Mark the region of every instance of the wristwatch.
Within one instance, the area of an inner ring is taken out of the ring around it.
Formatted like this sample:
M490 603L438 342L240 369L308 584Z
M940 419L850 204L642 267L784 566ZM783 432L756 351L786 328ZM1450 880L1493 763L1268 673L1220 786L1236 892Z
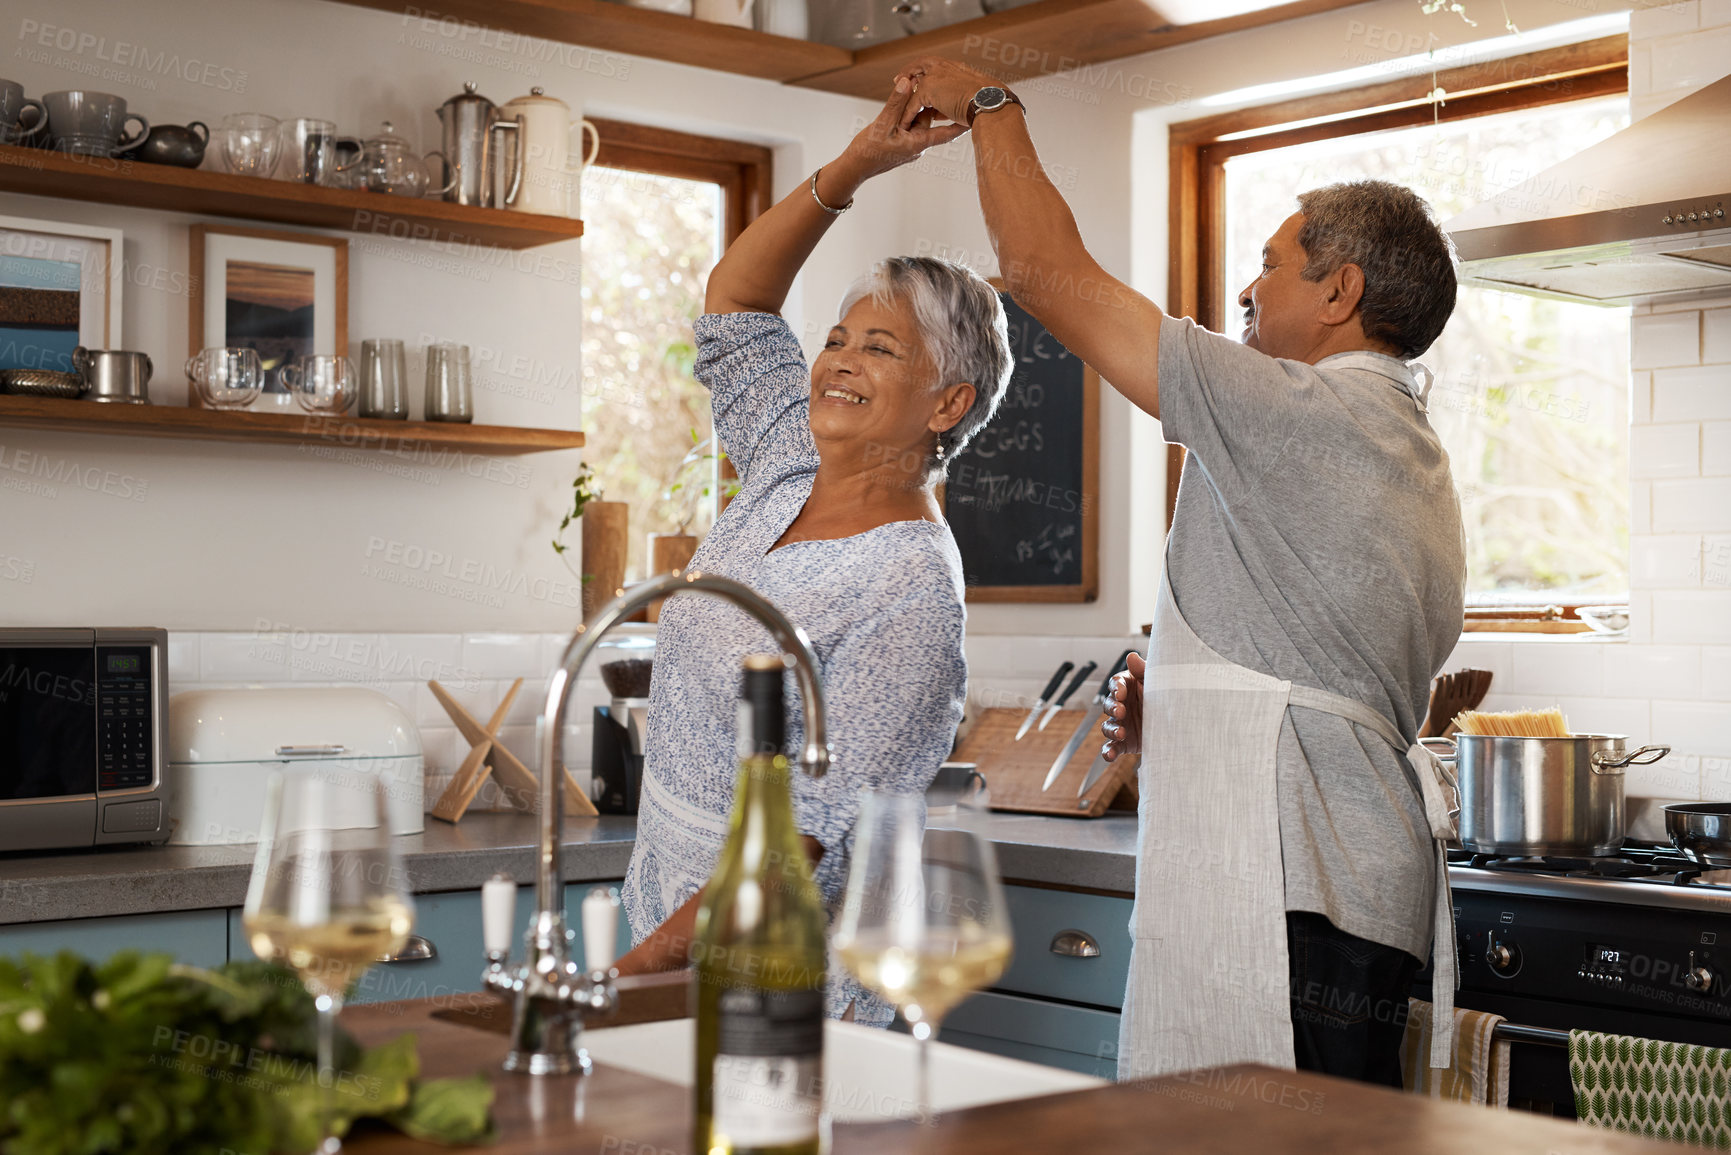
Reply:
M994 86L987 86L979 89L974 95L967 108L967 123L971 126L978 113L996 111L1012 103L1027 108L1014 93L1002 87Z

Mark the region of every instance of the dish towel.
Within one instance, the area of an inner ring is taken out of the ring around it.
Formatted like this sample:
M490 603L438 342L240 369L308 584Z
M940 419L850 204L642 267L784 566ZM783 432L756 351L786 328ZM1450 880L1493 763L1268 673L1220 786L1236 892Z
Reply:
M1494 1027L1504 1021L1503 1016L1459 1008L1454 1008L1455 1028L1453 1060L1448 1067L1432 1068L1427 1061L1430 1052L1434 1007L1430 1002L1411 998L1401 1053L1403 1084L1408 1091L1428 1097L1507 1108L1508 1100L1510 1043L1494 1039Z
M1582 1122L1641 1135L1719 1149L1731 1149L1731 1050L1572 1030L1569 1047L1570 1069L1578 1117Z

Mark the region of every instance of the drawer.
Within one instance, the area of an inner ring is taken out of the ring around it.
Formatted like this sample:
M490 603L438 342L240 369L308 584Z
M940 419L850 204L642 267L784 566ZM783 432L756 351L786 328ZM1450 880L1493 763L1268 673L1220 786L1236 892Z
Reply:
M204 967L220 966L228 957L227 929L223 911L219 909L5 925L0 927L0 956L14 956L27 952L47 956L66 949L99 962L122 949L172 953L179 962Z
M1062 1005L994 992L984 992L967 999L947 1016L938 1034L942 1042L1109 1079L1116 1078L1116 1054L1120 1015L1115 1012Z
M1122 1008L1131 950L1130 922L1132 899L1010 885L1004 887L1014 938L1014 954L1009 966L994 989L1110 1008ZM1065 931L1082 932L1099 948L1094 958L1054 952Z
M375 965L362 975L350 999L353 1004L451 996L481 990L480 977L485 964L482 936L481 901L479 890L415 894L416 915L413 933L429 941L436 953L434 958ZM534 907L534 886L522 885L517 890L513 955L521 958L521 941ZM578 903L592 885L619 886L618 880L567 885L564 891L572 927L579 930L575 955L581 962L583 953L580 928L575 921ZM229 911L234 958L253 958L241 922L241 910ZM622 951L629 946L629 930L624 930Z

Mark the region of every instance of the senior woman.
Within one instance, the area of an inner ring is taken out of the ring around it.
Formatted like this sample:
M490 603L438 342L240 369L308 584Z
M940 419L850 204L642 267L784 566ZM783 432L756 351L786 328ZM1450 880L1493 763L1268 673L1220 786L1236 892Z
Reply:
M717 435L743 484L694 557L693 568L737 578L765 596L808 633L819 659L836 765L821 779L793 776L794 812L826 904L834 908L842 891L860 794L867 789L922 793L951 748L966 696L962 561L933 492L947 465L993 414L1013 367L1005 317L994 289L965 268L943 261L904 257L882 260L848 292L809 372L800 344L778 312L803 262L866 178L901 165L960 131L924 118L904 130L898 121L910 95L905 81L880 116L836 160L750 225L709 275L705 315L696 321L697 376L711 392ZM676 597L662 611L651 694L637 837L623 896L637 946L619 962L623 974L686 966L698 896L724 845L736 774L735 707L744 656L774 648L767 631L735 608L712 598ZM843 974L832 973L825 1009L886 1026L894 1012ZM801 714L788 711L789 743L801 741Z

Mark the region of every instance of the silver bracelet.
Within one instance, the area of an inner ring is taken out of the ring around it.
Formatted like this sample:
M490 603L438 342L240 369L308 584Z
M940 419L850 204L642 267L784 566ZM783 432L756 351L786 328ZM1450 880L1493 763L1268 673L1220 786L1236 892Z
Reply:
M840 208L833 208L823 202L817 191L817 182L821 172L821 168L813 174L810 186L811 194L814 200L821 209L833 216L839 216L853 206L855 200L851 199Z

